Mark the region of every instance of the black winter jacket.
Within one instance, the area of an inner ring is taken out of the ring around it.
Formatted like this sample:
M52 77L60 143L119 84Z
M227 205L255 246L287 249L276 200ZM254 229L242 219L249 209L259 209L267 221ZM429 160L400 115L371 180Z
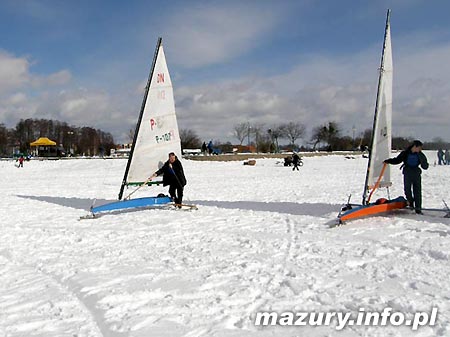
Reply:
M186 185L187 181L185 177L183 168L181 163L177 158L172 164L172 169L170 166L170 162L166 161L162 167L157 171L155 172L157 176L163 174L163 186L172 185L177 185L182 187Z

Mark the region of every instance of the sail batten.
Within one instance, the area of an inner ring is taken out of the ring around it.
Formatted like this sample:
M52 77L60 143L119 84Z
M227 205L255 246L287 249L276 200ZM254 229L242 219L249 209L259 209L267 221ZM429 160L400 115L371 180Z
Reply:
M173 89L170 75L168 69L162 43L162 39L160 37L157 44L153 61L152 67L145 92L140 114L136 128L132 148L119 195L119 201L122 197L124 186L129 185L139 184L147 180L154 172L160 168L167 159L168 153L173 152L177 155L181 155L181 144L176 116Z
M392 141L392 93L393 71L392 52L390 30L390 10L388 10L386 22L385 34L379 76L378 87L375 110L369 160L363 196L363 205L368 202L367 197L369 191L375 187L376 182L383 170L384 160L390 157ZM391 186L390 171L389 166L385 168L383 176L379 183L378 187L387 187Z

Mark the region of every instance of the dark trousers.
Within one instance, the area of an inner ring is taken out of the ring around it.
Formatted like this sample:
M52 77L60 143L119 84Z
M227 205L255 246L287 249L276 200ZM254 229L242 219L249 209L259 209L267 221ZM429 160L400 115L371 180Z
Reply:
M178 184L171 184L169 188L169 192L170 196L176 204L182 204L183 194L183 187Z
M293 171L296 169L299 171L299 168L298 163L294 163L293 166L294 164Z
M421 179L421 175L420 171L416 170L406 170L403 172L404 176L404 192L407 200L411 206L420 211L422 207Z

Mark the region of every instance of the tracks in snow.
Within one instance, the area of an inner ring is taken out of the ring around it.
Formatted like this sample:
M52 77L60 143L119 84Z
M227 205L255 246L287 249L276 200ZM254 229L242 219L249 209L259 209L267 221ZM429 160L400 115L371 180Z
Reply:
M295 259L294 248L298 239L298 234L296 233L295 226L288 215L283 215L279 222L285 223L283 235L277 234L282 237L273 242L274 246L270 262L270 268L265 267L261 269L271 274L259 274L259 278L263 279L268 275L267 279L260 283L258 288L241 311L240 317L228 321L227 324L231 329L231 324L234 328L258 331L254 326L254 321L255 313L264 309L267 304L277 298L277 294L282 288L287 287L292 290L289 285L289 278L295 277L295 273L289 268L289 263ZM224 324L224 320L219 318L209 324L195 329L184 335L184 337L194 337L209 336L222 329ZM282 251L277 253L278 248ZM279 220L277 215L276 220ZM264 240L265 245L267 240Z
M67 331L73 331L73 336L77 336L80 331L83 336L102 337L121 337L126 335L110 330L104 320L104 312L96 307L97 300L91 295L86 297L81 290L81 286L73 279L64 279L47 271L42 266L35 266L13 258L8 250L4 249L0 253L0 258L7 262L2 265L4 270L1 291L7 293L11 290L15 292L15 298L19 292L20 303L5 302L0 306L5 316L1 319L8 324L10 330L27 332L34 335L39 331L45 336L50 336L52 331L63 329ZM17 316L16 312L19 307L25 311L21 316ZM53 325L57 325L60 329L55 329ZM60 326L64 323L69 326Z

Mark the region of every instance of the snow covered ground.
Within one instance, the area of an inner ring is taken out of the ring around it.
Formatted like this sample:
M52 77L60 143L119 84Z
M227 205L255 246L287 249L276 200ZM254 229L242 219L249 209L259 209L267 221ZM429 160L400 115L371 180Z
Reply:
M185 192L185 202L199 204L198 211L146 210L103 216L97 219L78 221L93 198L112 199L117 197L125 166L126 160L69 160L24 162L24 168L16 168L13 161L0 161L1 210L0 231L0 336L121 336L450 336L450 220L437 217L403 214L362 219L331 230L328 225L351 192L353 202L360 202L367 158L346 159L341 155L304 158L305 164L298 173L276 164L276 159L257 160L257 166L245 166L240 162L198 162L183 160L188 182ZM294 312L335 312L382 311L386 306L407 313L440 308L435 326L423 326L417 332L406 326L364 327L352 326L337 332L335 325L318 327L254 326L255 313L259 311ZM450 200L450 166L432 166L423 173L424 207L442 207L442 199ZM392 169L394 184L390 196L402 195L402 176L397 166ZM166 192L166 188L153 187L135 194L141 196ZM435 152L427 154L431 165L435 159Z

